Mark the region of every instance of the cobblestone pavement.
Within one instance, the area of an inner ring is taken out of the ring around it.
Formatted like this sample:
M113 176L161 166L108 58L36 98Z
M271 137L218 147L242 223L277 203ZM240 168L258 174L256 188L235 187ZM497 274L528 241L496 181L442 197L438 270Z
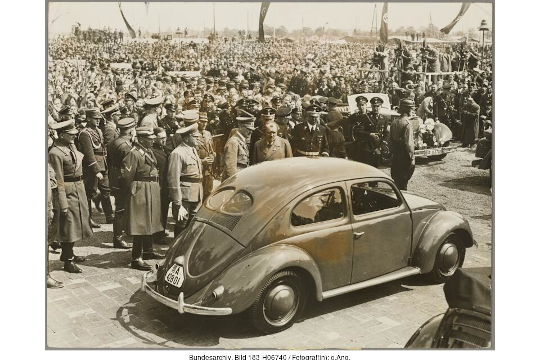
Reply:
M139 290L142 272L129 268L130 250L112 249L112 225L102 225L92 238L76 244L76 254L87 256L87 261L82 264L83 274L71 274L64 272L58 254L50 253L52 276L65 284L65 288L47 290L47 343L50 348L220 348L232 349L247 348L316 349L402 348L417 328L433 316L443 312L447 307L441 285L434 285L422 276L399 280L326 300L320 303L315 301L309 303L302 318L288 330L272 335L261 335L252 328L246 314L223 317L211 317L184 315L153 300ZM474 155L469 150L450 154L444 161L417 165L409 190L441 202L450 210L455 210L465 215L470 222L479 247L468 249L464 267L491 267L491 197L488 172L469 167ZM95 218L103 224L105 217L96 213ZM161 253L165 253L167 246L155 246Z

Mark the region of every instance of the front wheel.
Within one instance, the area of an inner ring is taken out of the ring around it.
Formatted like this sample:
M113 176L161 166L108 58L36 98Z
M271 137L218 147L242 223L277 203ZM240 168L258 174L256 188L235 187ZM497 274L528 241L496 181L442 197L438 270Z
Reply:
M457 269L463 265L465 254L465 248L459 236L452 233L445 239L437 251L431 275L434 280L439 283L443 283L449 280L454 274Z
M306 301L306 294L305 287L300 276L296 272L286 270L277 273L268 280L257 297L251 309L250 316L252 324L260 331L267 334L274 333L284 330L290 327L302 313L304 309Z

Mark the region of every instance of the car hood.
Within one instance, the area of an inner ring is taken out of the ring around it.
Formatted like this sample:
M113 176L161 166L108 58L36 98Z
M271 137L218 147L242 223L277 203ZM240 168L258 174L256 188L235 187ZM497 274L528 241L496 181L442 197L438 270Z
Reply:
M158 274L158 282L166 296L176 298L181 290L186 298L193 294L209 283L227 267L244 249L244 247L228 235L219 229L209 224L200 221L194 220L186 230L184 230L167 253L164 263ZM174 263L178 257L180 262L184 269L184 281L180 288L171 285L165 282L164 278L167 271Z
M441 204L420 196L405 191L401 191L404 197L411 210L430 209L439 209L444 210L445 208Z

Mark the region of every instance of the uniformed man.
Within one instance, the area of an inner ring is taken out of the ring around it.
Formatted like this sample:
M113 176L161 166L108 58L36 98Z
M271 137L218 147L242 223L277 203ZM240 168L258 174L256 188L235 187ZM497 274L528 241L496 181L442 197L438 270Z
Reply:
M179 144L174 144L173 137L176 131L179 127L178 119L175 114L176 108L173 103L166 103L164 107L166 112L166 114L163 118L158 121L159 127L164 129L167 135L166 142L165 146L169 152L173 152L171 151Z
M260 113L259 126L255 128L252 132L250 137L249 152L249 163L252 164L253 162L253 158L255 147L255 143L261 139L263 139L265 135L265 127L267 122L275 120L276 110L270 107L267 107L262 109ZM246 113L241 114L244 115L251 115Z
M207 113L203 112L199 113L198 130L201 136L198 144L197 149L202 165L203 177L202 181L203 191L203 200L205 200L211 193L213 189L213 164L216 154L213 147L213 140L212 135L209 131L205 130L208 123Z
M87 127L80 132L78 141L79 145L79 150L84 154L83 165L84 183L89 204L89 208L91 211L91 199L96 195L99 188L100 198L106 218L106 223L113 224L113 214L110 196L109 183L107 171L106 150L102 133L98 127L102 117L98 108L92 108L86 110L87 122ZM89 221L92 227L98 228L101 226L92 220L90 211Z
M150 270L152 266L144 261L150 259L160 259L164 257L153 252L153 234L162 231L160 192L159 179L159 172L156 159L152 151L152 147L155 137L153 127L138 127L136 130L137 140L122 162L121 174L123 182L128 190L127 194L124 227L126 234L133 236L132 258L131 267L140 270Z
M292 145L294 156L329 156L328 141L326 135L326 129L319 124L319 120L321 115L321 108L315 105L310 105L306 108L307 116L307 122L301 123L296 125L293 130L293 140Z
M121 114L119 108L118 104L116 104L102 111L102 114L105 119L105 123L103 127L103 135L105 146L107 146L115 139L119 136L119 131L117 125L119 119Z
M412 100L407 99L403 99L400 103L399 111L402 115L392 123L390 129L390 139L389 143L390 149L393 154L393 158L391 168L391 175L398 188L402 190L407 190L407 185L414 171L415 167L413 128L409 119L415 104Z
M82 160L84 155L75 148L74 141L78 131L73 120L61 122L50 126L57 131L58 137L49 152L49 161L56 175L59 209L59 220L58 239L61 243L62 251L60 258L64 263L64 270L71 273L79 273L83 271L74 263L85 261L84 257L75 255L73 250L75 242L92 236L92 231L87 220L89 216L89 204L87 200L83 178Z
M281 159L293 157L291 146L287 139L282 138L277 135L278 129L278 125L273 121L268 121L264 127L265 135L263 139L258 140L255 146L252 165L267 161L277 160Z
M107 151L109 170L109 177L111 193L115 198L115 212L113 226L113 247L125 249L132 247L122 238L124 223L125 206L128 188L126 184L122 183L122 177L121 170L123 160L132 148L133 141L135 136L135 130L136 122L134 118L123 118L118 121L118 127L121 134L107 146Z
M345 139L340 126L340 120L341 113L336 113L340 116L334 115L328 119L330 120L327 125L330 131L328 135L329 149L329 156L339 158L343 158L347 159L347 154L345 148ZM336 120L332 118L337 117Z
M278 126L278 136L289 141L292 139L292 129L293 127L291 123L292 119L292 108L288 106L282 106L277 109L276 113L276 117L275 121Z
M125 107L125 112L124 116L127 117L134 118L137 124L139 120L137 109L135 108L135 104L137 101L137 91L134 89L124 94Z
M158 122L158 109L161 105L163 101L162 97L159 96L157 97L145 100L144 105L144 109L146 114L140 123L140 127L149 127L154 128L159 127Z
M379 109L383 102L381 98L377 97L373 97L370 102L372 106L372 111L366 114L361 114L356 117L356 121L351 130L352 132L353 142L350 146L350 159L356 161L364 163L375 167L379 167L379 146L382 138L379 132L379 126L384 127L385 121L380 114Z
M192 124L176 131L181 136L182 141L174 150L170 155L167 174L167 180L172 207L173 215L175 220L174 233L175 237L179 235L187 226L194 216L203 198L202 177L202 165L197 152L196 147L200 137L197 124Z
M154 129L154 133L156 137L153 144L153 151L157 161L157 165L159 172L159 179L161 199L161 219L164 230L154 234L154 243L165 245L167 244L166 239L166 234L165 230L166 228L169 209L169 194L167 180L168 157L170 153L166 147L166 142L168 139L165 129L159 127Z
M250 136L255 127L254 126L255 117L236 117L239 127L228 139L224 149L224 165L222 182L224 181L249 165L249 146Z
M50 273L49 256L48 246L52 246L55 242L56 249L61 247L60 243L56 241L58 231L59 213L60 213L58 197L58 191L56 175L50 163L48 163L47 190L47 208L48 212L47 247L46 253L47 259L47 276L46 280L47 288L63 288L63 283L51 277ZM49 151L53 144L52 139L49 138L48 145Z

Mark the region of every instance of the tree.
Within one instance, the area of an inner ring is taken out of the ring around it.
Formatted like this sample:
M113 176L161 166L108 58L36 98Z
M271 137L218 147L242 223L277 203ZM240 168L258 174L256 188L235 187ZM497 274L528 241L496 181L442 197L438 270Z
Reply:
M289 33L286 27L285 26L281 26L277 29L276 30L276 36L282 37L286 37Z

